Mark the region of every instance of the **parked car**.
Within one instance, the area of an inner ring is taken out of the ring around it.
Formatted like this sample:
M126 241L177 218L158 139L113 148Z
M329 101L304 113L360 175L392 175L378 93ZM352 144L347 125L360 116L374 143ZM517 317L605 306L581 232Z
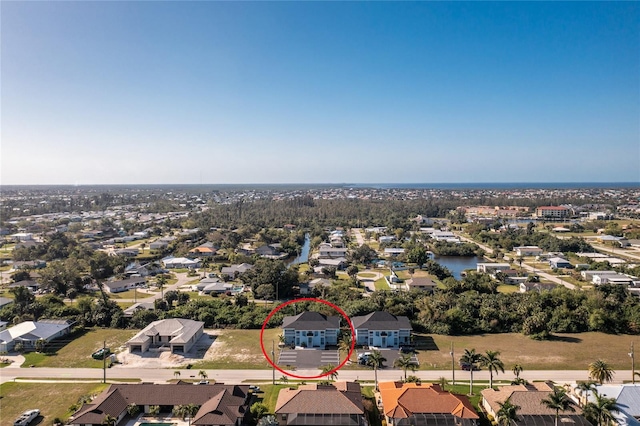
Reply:
M413 346L409 346L407 345L405 346L400 346L400 352L403 353L407 354L409 353L413 353L415 352L415 348Z
M254 393L262 392L259 386L254 385L250 385L248 389Z
M34 409L32 410L28 410L22 413L14 422L14 426L25 426L29 425L32 421L40 415L40 411L38 409Z
M371 352L365 352L363 353L359 353L357 357L357 359L358 363L362 365L366 365L371 354Z
M471 364L467 363L460 363L460 366L462 370L466 371L470 371L472 366ZM473 371L479 371L480 369L479 365L473 364Z
M97 360L102 360L110 355L110 348L101 348L92 354L92 358L96 359Z

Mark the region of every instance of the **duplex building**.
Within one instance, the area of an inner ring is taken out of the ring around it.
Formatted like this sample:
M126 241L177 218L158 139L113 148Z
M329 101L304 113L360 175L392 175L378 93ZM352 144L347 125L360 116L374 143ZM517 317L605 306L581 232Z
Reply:
M152 348L169 348L171 352L188 352L195 344L203 333L204 327L204 322L178 318L171 318L152 322L146 327L129 340L126 344L130 352L145 352Z
M337 341L340 327L340 318L336 316L328 316L315 312L304 312L294 316L286 316L283 320L283 329L284 343L287 345L294 345L300 347L323 349L328 345L337 345Z
M386 312L377 311L364 316L351 317L351 320L355 330L356 338L356 345L371 346L382 348L397 348L402 345L406 345L410 344L410 340L412 328L411 324L408 318L404 316L396 316Z

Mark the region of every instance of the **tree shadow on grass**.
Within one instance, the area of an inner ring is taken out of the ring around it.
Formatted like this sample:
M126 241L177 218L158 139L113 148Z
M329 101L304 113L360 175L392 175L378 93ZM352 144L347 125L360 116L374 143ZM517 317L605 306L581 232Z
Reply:
M562 342L569 343L581 343L583 339L576 337L569 336L565 336L549 335L551 336L547 339L550 341Z

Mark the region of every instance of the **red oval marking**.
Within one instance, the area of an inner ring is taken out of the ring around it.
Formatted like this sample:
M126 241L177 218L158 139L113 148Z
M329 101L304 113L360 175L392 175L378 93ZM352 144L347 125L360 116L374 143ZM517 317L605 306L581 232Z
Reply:
M325 377L330 375L342 368L350 359L355 347L355 330L351 321L344 311L334 304L323 299L309 298L299 298L281 304L269 313L262 326L260 334L260 345L264 356L271 366L285 375L301 379L315 379ZM337 367L326 373L314 376L303 376L294 374L278 367L274 361L269 356L265 349L263 339L264 331L271 317L281 309L288 305L303 301L321 303L331 307L344 317L349 325L351 333L351 346L348 354L344 361L339 365Z

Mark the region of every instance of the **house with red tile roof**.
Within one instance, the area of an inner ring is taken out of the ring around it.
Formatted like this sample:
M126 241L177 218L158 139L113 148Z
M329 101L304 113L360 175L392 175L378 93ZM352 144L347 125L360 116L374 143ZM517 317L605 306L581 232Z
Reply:
M117 419L118 426L128 413L127 407L132 404L137 405L142 413L149 413L151 406L160 406L161 413L170 414L175 406L193 404L200 408L191 420L191 425L198 426L238 426L247 424L249 417L249 405L251 401L251 394L249 390L249 385L233 385L215 384L197 385L180 381L175 384L154 384L150 383L132 384L113 384L89 403L83 405L71 418L68 424L78 426L102 424L107 414Z
M329 426L333 425L350 426L367 426L362 398L360 384L351 382L336 382L332 384L321 384L317 383L299 386L298 389L282 389L278 396L275 411L276 417L280 426L304 425L313 426Z
M459 395L444 391L438 384L424 383L380 382L379 387L381 406L388 426L416 426L439 425L476 426L479 417L466 396Z

